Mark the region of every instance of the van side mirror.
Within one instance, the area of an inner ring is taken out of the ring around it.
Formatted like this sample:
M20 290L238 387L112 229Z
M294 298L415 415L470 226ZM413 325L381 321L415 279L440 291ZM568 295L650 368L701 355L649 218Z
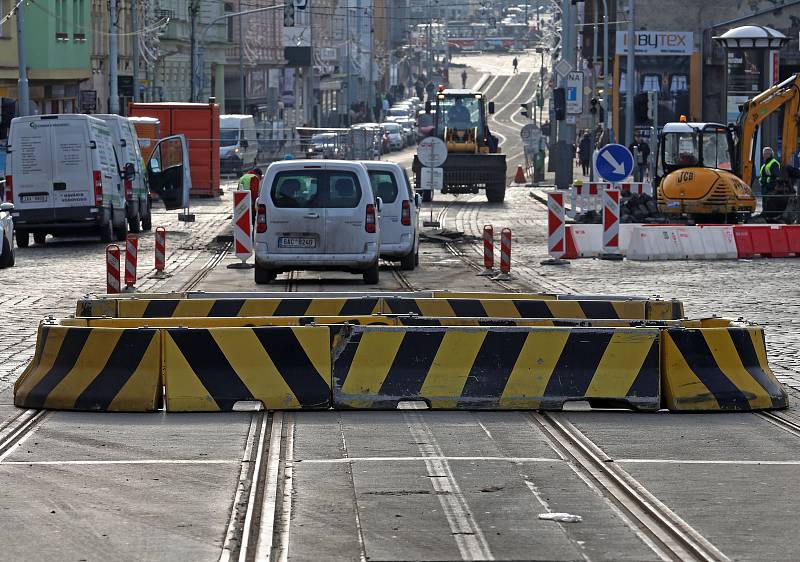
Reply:
M135 169L133 163L130 163L130 162L125 164L124 170L124 174L123 175L125 180L132 180L135 176Z
M417 208L421 208L422 204L422 200L420 194L416 193L415 192L414 199L415 205Z
M493 101L488 103L488 111L490 115L493 115L495 112L495 104Z
M426 113L430 113L432 108L432 105L430 101L429 100L425 102L425 111Z

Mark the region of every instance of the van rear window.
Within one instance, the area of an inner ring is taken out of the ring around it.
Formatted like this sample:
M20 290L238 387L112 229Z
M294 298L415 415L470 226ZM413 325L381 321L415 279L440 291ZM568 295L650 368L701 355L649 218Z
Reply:
M393 173L382 171L369 171L369 175L371 182L373 193L376 197L380 197L384 204L394 203L398 195L398 189Z
M276 208L358 208L362 195L360 184L356 175L350 172L327 172L320 170L299 170L277 174L271 186L271 198Z

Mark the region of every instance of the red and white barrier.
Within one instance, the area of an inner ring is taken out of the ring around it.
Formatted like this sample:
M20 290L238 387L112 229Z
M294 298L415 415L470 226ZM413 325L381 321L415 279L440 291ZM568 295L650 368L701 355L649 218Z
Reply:
M126 287L126 290L131 290L135 286L137 279L137 268L138 246L138 236L134 234L128 234L126 240L125 265L125 272L124 279Z
M157 227L155 230L155 250L154 254L155 260L155 269L157 275L162 275L164 274L166 258L166 229L163 227Z
M614 256L620 255L619 239L620 215L620 209L619 205L620 197L620 192L615 189L606 189L603 193L603 231L602 238L603 252L605 255Z
M722 259L736 259L738 255L734 235L734 226L707 226L661 225L656 226L644 225L635 228L627 253L627 259L641 261L651 260Z
M121 286L120 275L120 248L115 244L107 245L106 252L107 286L106 291L107 294L116 294L120 293Z
M734 227L734 237L738 258L752 258L756 256L776 258L783 258L793 256L800 256L800 225L738 225Z
M616 184L614 186L622 192L628 192L632 194L641 195L647 194L648 195L653 196L653 191L652 184L644 182L625 182Z
M512 231L508 228L503 228L501 232L501 247L500 274L494 278L500 280L507 280L511 279L510 275L511 259L511 249Z
M252 214L251 195L249 190L238 190L233 192L234 200L234 209L233 222L235 253L244 265L252 255L253 251L252 224Z
M601 212L603 203L602 198L603 192L608 189L617 189L621 192L628 192L632 194L642 195L645 194L653 196L653 191L652 184L644 182L625 182L611 185L613 184L602 182L589 182L585 183L571 185L570 196L571 209L567 216L574 218L577 214L581 214L590 211L596 211Z
M483 251L484 271L478 274L481 276L491 276L495 275L494 268L494 249L493 245L494 239L493 225L484 225L483 230Z
M562 258L566 254L565 229L565 217L564 196L563 192L547 192L548 200L548 251L551 257L557 260Z

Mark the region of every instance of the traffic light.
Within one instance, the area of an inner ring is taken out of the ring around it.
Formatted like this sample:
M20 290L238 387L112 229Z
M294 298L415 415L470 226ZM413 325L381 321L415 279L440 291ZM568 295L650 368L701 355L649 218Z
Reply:
M634 96L634 111L635 121L638 123L643 123L648 121L649 110L648 105L648 97L647 93L641 93Z
M546 122L541 125L541 131L543 136L548 136L548 138L551 134L551 126L550 122Z
M598 99L593 97L590 101L590 113L595 114L598 112Z
M284 5L284 14L283 23L284 27L295 27L295 9L293 0L287 0Z
M521 115L525 117L529 117L530 113L529 112L529 104L527 103L524 103L520 104L522 108Z
M566 93L564 87L558 87L553 89L553 93L554 107L555 117L557 121L564 121L566 118Z

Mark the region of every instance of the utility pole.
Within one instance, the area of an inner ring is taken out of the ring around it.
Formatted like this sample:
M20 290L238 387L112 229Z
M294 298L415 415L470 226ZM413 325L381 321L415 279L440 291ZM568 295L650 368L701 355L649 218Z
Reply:
M558 131L555 157L557 161L554 167L556 174L556 187L560 189L566 189L573 181L572 152L572 145L575 141L575 126L565 121L558 123ZM575 62L574 21L574 7L571 0L562 0L562 26L561 49L561 59L567 61L574 67ZM558 87L566 88L566 76L558 76Z
M118 75L118 40L117 29L118 17L117 0L109 0L109 98L108 111L112 114L119 114Z
M191 0L188 8L190 19L190 50L191 86L190 101L197 101L199 96L198 69L196 68L197 62L197 38L196 33L197 29L197 16L199 11L198 0Z
M428 80L432 80L432 76L433 72L432 67L432 31L433 19L432 0L428 0L428 13L429 17L427 33L427 74Z
M243 54L244 48L243 36L244 18L239 18L238 34L239 52L238 62L239 64L239 78L240 100L240 113L245 114L247 105L246 101L244 67L244 58ZM243 11L241 0L239 2L239 12Z
M29 92L25 54L24 31L24 10L25 2L20 2L16 8L17 39L18 59L19 74L18 85L18 95L17 112L19 116L28 116L30 108Z
M350 22L350 0L347 0L345 11L346 15L346 21L345 25L346 31L346 62L347 84L347 120L348 125L352 125L350 117L350 110L353 102L352 99L352 89L353 91L351 76L351 45Z
M135 102L141 101L139 91L140 91L139 76L139 37L137 33L138 29L138 4L135 0L131 0L131 26L132 36L131 38L132 46L133 100Z
M626 118L625 143L628 145L633 142L634 122L634 97L636 93L635 64L635 16L634 12L635 0L629 0L628 28L627 33L627 59L626 82L626 102L625 106Z

